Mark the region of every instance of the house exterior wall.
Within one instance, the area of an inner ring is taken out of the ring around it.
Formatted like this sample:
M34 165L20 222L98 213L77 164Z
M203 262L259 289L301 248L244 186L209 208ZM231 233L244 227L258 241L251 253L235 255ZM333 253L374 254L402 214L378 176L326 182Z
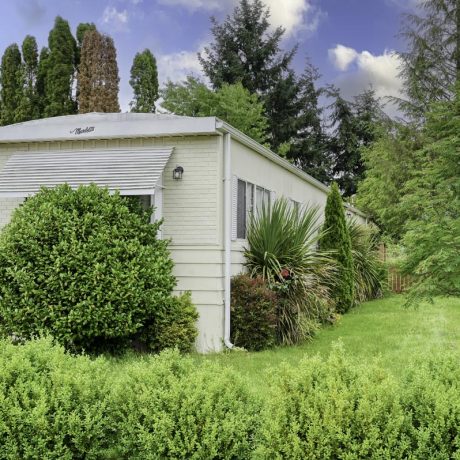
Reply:
M324 220L324 214L327 198L327 192L324 190L309 183L294 173L284 168L246 146L236 140L232 140L232 174L238 178L262 187L269 190L274 193L274 198L285 197L305 205L312 205L319 206L320 210L320 221ZM243 253L244 248L247 243L245 239L237 239L232 242L232 276L242 272L244 260ZM365 223L365 219L361 216L354 213L352 217L357 219L360 223Z
M192 290L192 298L199 312L197 350L204 351L221 348L223 332L223 284L221 227L219 194L221 162L221 135L208 136L164 137L128 139L94 140L31 143L0 144L0 171L12 152L24 151L97 150L120 148L130 149L163 146L172 146L174 149L163 173L163 218L162 237L171 239L170 249L174 264L174 274L177 279L176 294ZM0 198L0 229L8 222L12 212L23 200L19 198ZM183 180L175 181L172 177L172 171L178 164L184 168Z

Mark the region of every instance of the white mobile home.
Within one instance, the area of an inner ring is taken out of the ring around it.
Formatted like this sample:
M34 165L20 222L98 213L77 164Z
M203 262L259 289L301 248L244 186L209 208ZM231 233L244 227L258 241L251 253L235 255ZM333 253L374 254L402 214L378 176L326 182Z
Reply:
M168 115L91 113L31 121L0 128L0 228L7 223L13 210L27 197L37 192L41 186L53 186L66 182L72 186L93 182L128 195L135 195L155 207L155 218L163 218L162 237L171 239L170 247L178 282L177 291L189 290L200 315L197 347L199 351L219 350L225 343L229 344L230 322L230 277L243 269L242 251L245 243L246 215L252 209L283 195L298 204L317 204L324 210L328 188L228 124L214 117L193 118ZM351 206L347 211L362 221L366 216Z

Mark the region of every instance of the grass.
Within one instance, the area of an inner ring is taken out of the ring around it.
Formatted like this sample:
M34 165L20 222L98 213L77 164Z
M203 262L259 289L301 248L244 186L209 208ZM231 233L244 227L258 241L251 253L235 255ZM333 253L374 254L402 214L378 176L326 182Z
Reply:
M406 309L402 307L405 299L401 296L392 296L386 298L364 303L343 316L336 325L322 329L313 341L297 346L277 348L261 352L229 352L195 357L199 360L207 360L216 361L225 366L231 366L247 377L254 390L260 391L265 387L267 380L266 370L283 362L294 365L305 357L317 354L327 356L335 344L341 342L349 355L360 362L368 362L377 359L381 366L388 368L397 376L413 358L430 354L442 353L448 350L456 353L460 356L460 298L437 298L433 304L423 303L416 308Z

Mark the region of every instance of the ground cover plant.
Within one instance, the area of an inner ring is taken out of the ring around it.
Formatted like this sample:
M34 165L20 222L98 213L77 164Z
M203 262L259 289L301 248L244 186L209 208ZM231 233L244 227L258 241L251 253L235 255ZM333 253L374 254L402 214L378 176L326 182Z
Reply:
M176 298L171 295L176 282L172 272L173 263L168 252L168 241L157 239L157 233L161 222L150 224L150 212L145 212L118 194L111 195L108 190L93 185L72 190L67 184L51 189L43 189L14 211L10 222L0 233L0 333L4 336L14 336L22 340L43 333L48 333L68 348L77 351L84 349L92 352L121 350L135 343L154 351L176 345L183 350L190 348L196 336L197 314L188 296Z

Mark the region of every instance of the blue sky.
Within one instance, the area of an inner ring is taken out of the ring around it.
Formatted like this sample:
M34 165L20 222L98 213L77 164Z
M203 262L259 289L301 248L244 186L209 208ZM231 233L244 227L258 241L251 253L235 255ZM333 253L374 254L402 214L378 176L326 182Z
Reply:
M136 52L149 48L157 58L160 81L179 80L189 73L200 74L200 68L196 55L211 39L209 18L212 14L221 20L233 9L238 0L17 0L2 2L0 53L12 42L21 43L26 34L35 35L40 47L47 45L47 37L55 16L59 15L68 20L74 33L79 22L94 22L99 30L113 36L117 49L120 74L120 102L123 111L127 110L131 95L131 89L128 82L130 66ZM379 96L398 95L401 85L397 76L399 62L393 51L403 49L403 41L397 37L400 26L400 14L414 9L418 0L262 0L272 11L271 23L287 28L282 46L287 49L298 43L299 48L294 63L296 70L301 71L307 55L322 74L322 83L334 83L342 89L344 96L349 98L372 85Z

